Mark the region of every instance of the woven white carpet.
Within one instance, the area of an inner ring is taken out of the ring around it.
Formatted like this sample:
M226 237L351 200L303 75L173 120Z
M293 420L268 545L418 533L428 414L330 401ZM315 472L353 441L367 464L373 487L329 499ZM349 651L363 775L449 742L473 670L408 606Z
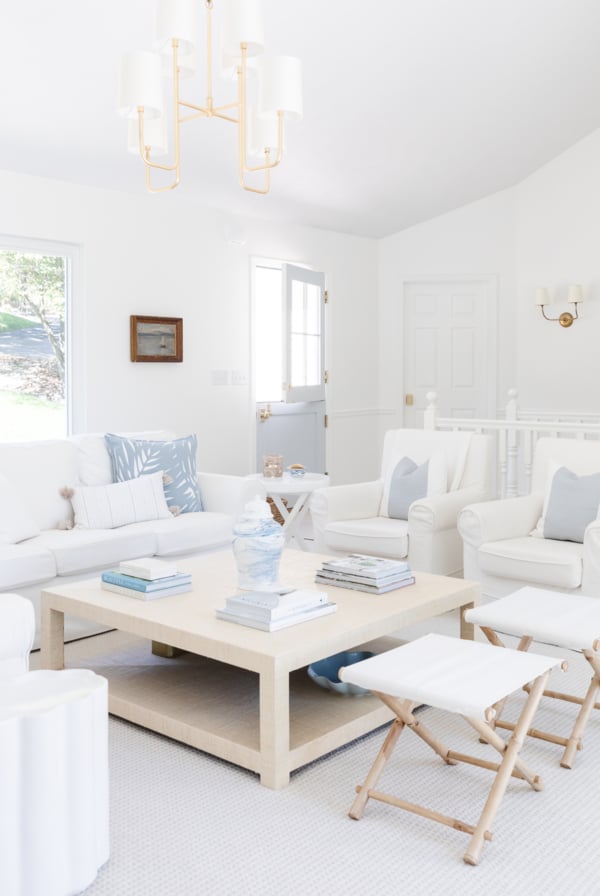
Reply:
M529 738L520 755L545 780L545 790L535 793L525 783L512 779L496 820L493 840L485 845L479 867L469 867L461 861L470 836L381 803L371 802L359 822L347 818L356 784L362 781L384 737L382 729L296 772L286 790L272 791L261 786L254 774L116 719L111 719L111 858L85 896L301 896L346 896L350 893L482 896L486 894L600 894L597 863L600 805L597 798L600 769L600 711L595 712L573 770L559 768L561 748ZM403 733L380 787L474 824L490 787L492 773L464 764L448 768L410 732ZM434 732L452 748L497 758L495 751L477 743L476 734L459 718L428 708L421 710ZM536 726L566 733L577 707L548 700L536 716ZM579 657L572 657L571 671L552 682L561 690L578 678L580 693L589 676Z

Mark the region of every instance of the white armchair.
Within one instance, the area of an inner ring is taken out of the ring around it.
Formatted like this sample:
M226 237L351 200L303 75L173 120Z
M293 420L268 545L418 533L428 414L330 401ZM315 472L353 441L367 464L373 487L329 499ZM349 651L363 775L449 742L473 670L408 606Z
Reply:
M528 495L480 503L465 507L459 515L458 526L464 545L464 578L481 581L483 598L500 598L527 584L560 591L600 596L600 520L593 520L585 528L582 542L543 536L544 524L538 526L547 506L555 471L562 466L581 477L600 473L600 441L581 441L569 438L539 438L535 447L531 478L531 491ZM568 515L568 505L564 504L564 516Z
M0 841L2 848L0 867L0 893L4 896L69 896L83 891L93 882L99 868L109 857L108 780L108 729L107 680L88 670L28 671L29 654L34 634L34 609L29 600L13 593L0 595L0 800Z
M457 514L466 505L475 501L485 501L492 493L492 440L487 436L472 433L401 429L388 431L385 435L380 480L330 487L314 491L311 503L316 551L344 554L355 552L408 560L413 569L440 574L457 574L462 568L462 543L456 527ZM385 513L385 499L394 470L401 459L409 458L418 465L441 455L445 469L443 487L435 490L442 492L417 498L408 506L407 519L392 518Z

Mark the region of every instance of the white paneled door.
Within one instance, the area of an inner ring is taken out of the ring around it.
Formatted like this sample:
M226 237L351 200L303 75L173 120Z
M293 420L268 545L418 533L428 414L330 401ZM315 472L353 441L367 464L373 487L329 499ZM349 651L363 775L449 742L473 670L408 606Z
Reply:
M427 392L436 391L439 416L477 418L495 416L496 376L496 300L497 286L495 277L442 279L405 282L404 288L404 426L422 428Z

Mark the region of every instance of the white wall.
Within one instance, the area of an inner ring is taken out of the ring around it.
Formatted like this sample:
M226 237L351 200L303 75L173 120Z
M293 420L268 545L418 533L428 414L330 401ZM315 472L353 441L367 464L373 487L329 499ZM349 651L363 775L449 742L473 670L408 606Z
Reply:
M600 317L600 129L520 183L517 192L517 267L519 356L518 371L519 401L522 407L548 410L552 409L599 413L600 353L598 349L598 324ZM567 329L543 320L539 309L532 305L535 286L547 286L553 298L553 305L545 310L548 316L556 317L563 311L574 310L567 302L567 290L570 283L583 283L586 301L581 308L581 319Z
M330 291L328 365L332 377L327 399L331 424L328 436L328 467L335 482L364 477L363 452L347 452L347 438L367 444L360 412L377 404L377 247L375 241L301 227L273 224L260 220L232 218L205 210L182 197L125 194L0 171L0 234L69 242L81 246L83 278L73 311L78 338L73 348L75 392L83 397L74 420L74 431L138 430L164 427L182 434L198 432L202 469L243 474L252 471L255 426L250 395L250 257L254 255L307 263L325 271ZM142 314L183 317L184 361L180 364L132 363L129 359L129 315ZM211 386L212 369L241 370L249 377L247 386ZM247 237L243 247L226 241L232 230Z

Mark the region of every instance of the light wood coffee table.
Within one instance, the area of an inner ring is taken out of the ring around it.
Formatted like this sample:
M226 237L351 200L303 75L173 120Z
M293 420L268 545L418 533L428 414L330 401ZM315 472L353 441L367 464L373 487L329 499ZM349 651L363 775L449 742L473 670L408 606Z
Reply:
M67 664L90 667L109 678L109 712L259 773L262 784L277 789L287 785L291 771L386 723L394 714L373 696L343 697L318 687L307 675L305 667L316 660L388 636L407 626L457 608L471 608L479 599L479 584L454 578L417 573L417 584L381 595L319 585L339 607L336 613L269 634L215 618L215 612L236 589L237 574L232 554L224 551L180 562L180 569L193 573L193 592L147 602L101 590L98 578L44 590L42 594L41 667L59 669L65 665L64 618L65 612L119 630L117 647L111 655L103 645L116 635L101 635L66 646ZM280 582L301 587L314 587L314 576L324 557L291 550L283 553ZM151 654L150 643L154 639L189 653L168 660ZM461 636L473 638L473 628L462 621Z

